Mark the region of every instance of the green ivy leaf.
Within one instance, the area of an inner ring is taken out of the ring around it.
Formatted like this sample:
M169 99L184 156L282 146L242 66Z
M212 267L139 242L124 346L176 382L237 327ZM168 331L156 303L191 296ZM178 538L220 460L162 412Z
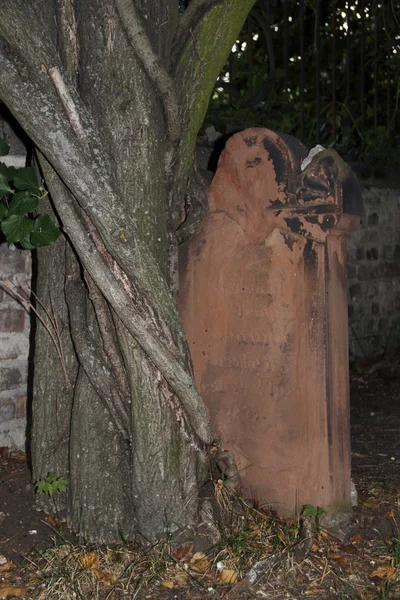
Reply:
M54 242L59 238L60 232L52 220L49 216L50 215L42 214L35 218L33 225L33 229L30 238L30 243L36 247L40 247L47 246Z
M4 156L8 154L9 152L9 146L5 140L4 139L0 139L0 156Z
M7 182L12 181L15 176L17 172L16 168L12 166L8 166L4 163L0 163L0 175L4 175L5 178Z
M0 203L0 221L8 214L8 210L7 206L3 203Z
M303 506L302 512L301 514L305 516L312 517L316 518L318 512L317 508L310 504L307 504Z
M36 247L31 244L30 239L30 235L26 237L22 239L21 239L19 243L21 244L22 248L26 249L27 250L34 250Z
M38 186L36 172L33 167L28 167L19 169L17 173L14 178L14 184L16 188L21 191L29 191L35 194L40 195L41 192Z
M9 215L15 214L16 215L21 215L35 211L37 209L39 202L38 198L32 196L29 191L17 192L19 193L14 194L13 198L9 206Z
M5 175L4 173L0 172L0 198L6 196L10 193L12 192L12 190L9 185L8 183L8 179Z
M6 237L8 243L18 242L22 239L27 237L31 231L33 226L33 220L23 215L11 215L3 219L1 223L1 229Z

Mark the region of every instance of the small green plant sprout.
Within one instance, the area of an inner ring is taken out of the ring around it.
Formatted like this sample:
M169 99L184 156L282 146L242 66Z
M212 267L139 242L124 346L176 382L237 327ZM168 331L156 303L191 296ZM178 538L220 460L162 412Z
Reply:
M325 512L325 510L321 507L316 507L310 504L304 504L302 508L301 515L311 517L316 519L316 520L320 518Z
M326 512L322 507L316 507L310 504L305 504L302 508L301 515L306 517L310 517L315 521L315 525L318 531L320 528L320 519L322 515Z
M29 167L18 169L12 166L8 166L0 161L0 228L8 243L18 243L25 249L30 250L43 246L47 246L56 241L61 233L48 214L35 215L40 200L47 195L47 191L38 183L35 168ZM6 156L10 150L5 140L0 138L0 156Z
M68 481L63 477L59 477L54 473L49 473L45 478L41 479L36 482L36 495L46 494L52 499L56 493L65 493L68 485Z

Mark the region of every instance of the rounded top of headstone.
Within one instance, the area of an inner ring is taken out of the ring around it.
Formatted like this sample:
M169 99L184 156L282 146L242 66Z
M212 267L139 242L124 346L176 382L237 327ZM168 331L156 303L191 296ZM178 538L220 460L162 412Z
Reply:
M253 206L261 204L268 207L276 207L283 206L286 202L285 194L289 191L290 183L300 172L300 166L301 162L307 154L307 149L302 143L291 136L277 133L265 128L250 128L236 134L229 138L219 160L218 169L210 190L210 209L230 210L223 201L227 194L221 194L222 190L230 191L233 186L245 191L247 196L247 202Z

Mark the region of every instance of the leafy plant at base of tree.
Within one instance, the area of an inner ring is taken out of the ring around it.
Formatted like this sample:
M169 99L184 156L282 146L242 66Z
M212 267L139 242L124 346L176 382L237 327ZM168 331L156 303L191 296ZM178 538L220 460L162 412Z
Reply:
M57 493L63 493L67 490L68 482L63 476L57 477L55 473L49 473L45 478L41 479L36 482L36 494L40 495L45 494L52 498Z
M38 247L47 246L56 241L61 233L47 213L33 216L29 216L36 211L40 200L48 194L42 186L38 185L36 173L34 167L28 167L20 169L0 163L0 228L8 243L19 243L24 249L31 250ZM8 154L9 148L5 140L0 140L0 157Z
M50 472L46 477L41 479L36 482L35 487L35 491L37 495L47 495L51 500L53 505L56 518L55 525L59 527L60 523L59 512L55 496L57 494L65 493L67 489L68 483L67 479L63 476L57 477L56 473Z

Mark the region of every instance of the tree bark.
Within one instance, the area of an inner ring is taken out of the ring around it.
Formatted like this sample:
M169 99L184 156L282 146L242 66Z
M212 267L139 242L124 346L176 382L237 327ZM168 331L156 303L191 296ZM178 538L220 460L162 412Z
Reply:
M39 162L64 234L54 247L38 251L37 295L58 319L65 362L64 370L45 330L38 325L35 349L32 450L34 479L40 479L52 471L70 481L65 501L70 525L83 539L104 542L138 538L147 542L195 523L198 516L198 493L207 476L208 457L212 436L206 410L195 388L189 352L176 307L177 275L177 242L176 235L192 168L194 144L216 78L254 0L193 0L180 16L178 0L159 2L152 0L48 0L42 5L21 0L0 0L0 95L37 146Z

